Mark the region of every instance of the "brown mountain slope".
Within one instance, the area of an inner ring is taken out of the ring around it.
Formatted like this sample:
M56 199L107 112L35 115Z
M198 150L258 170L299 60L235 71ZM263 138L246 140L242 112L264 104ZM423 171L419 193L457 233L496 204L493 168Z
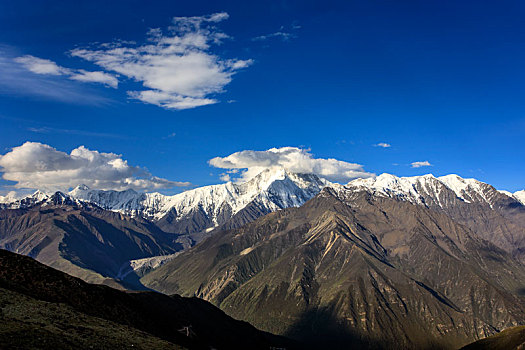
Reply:
M31 258L0 250L0 348L107 348L150 348L176 348L174 344L193 349L248 349L268 349L272 346L293 348L288 340L259 331L247 323L234 320L207 302L196 298L185 298L175 295L170 297L154 292L124 292L100 285L92 285L41 264Z
M45 264L84 279L89 282L102 283L118 286L119 273L129 260L173 253L183 247L175 242L177 235L164 233L153 224L142 219L134 219L118 213L103 210L94 205L63 202L57 197L54 202L38 205L27 209L11 210L0 210L0 248L30 256ZM133 276L129 275L128 280L124 282L127 286L134 283Z
M463 195L468 202L459 198L451 191L434 179L433 187L439 189L434 194L430 189L424 190L419 183L418 193L422 194L424 204L429 208L443 212L456 221L467 226L479 236L487 240L506 251L525 264L525 206L516 200L500 192L488 184L480 183L481 190L479 194L473 191L464 190Z
M414 348L430 347L453 348L492 334L501 329L525 323L524 301L515 293L525 286L524 266L511 258L508 253L481 239L466 227L456 223L446 215L421 206L386 198L377 198L365 193L355 193L349 198L346 193L327 189L299 209L288 209L268 215L240 228L219 233L142 278L142 282L149 287L163 292L196 295L212 302L234 317L248 321L262 329L308 341L315 346L324 346L330 341L332 347L363 346Z

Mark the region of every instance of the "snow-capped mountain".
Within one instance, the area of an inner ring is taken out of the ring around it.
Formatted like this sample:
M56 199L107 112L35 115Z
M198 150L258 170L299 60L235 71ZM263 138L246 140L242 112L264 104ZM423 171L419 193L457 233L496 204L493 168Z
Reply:
M290 173L281 168L265 170L250 181L238 184L230 182L222 184L201 187L170 196L163 195L159 193L138 193L133 190L121 191L112 191L92 190L83 184L68 192L72 197L94 203L105 209L121 212L133 216L141 216L158 221L170 211L175 211L178 218L185 216L197 208L203 211L218 226L219 218L227 205L230 209L233 216L254 200L271 211L278 209L295 206L299 206L319 192L328 182L319 178L315 175Z
M26 208L42 202L48 199L52 196L52 193L46 193L39 190L30 195L22 198L16 198L15 194L11 193L5 196L0 196L0 209L15 209Z
M436 177L429 175L409 177L398 177L388 174L383 174L374 178L356 179L345 185L333 184L312 174L298 174L289 172L282 168L270 168L246 182L240 183L231 182L192 189L179 194L168 196L158 193L139 193L133 190L119 191L110 191L91 189L84 185L78 186L67 194L60 193L71 201L92 203L104 209L118 212L135 217L142 217L156 222L159 227L167 232L188 234L194 242L202 239L207 232L217 227L230 228L238 227L259 217L279 209L300 206L320 192L324 187L329 186L337 190L343 190L349 194L364 191L376 196L389 197L424 205L428 207L445 209L455 207L459 204L475 203L487 205L491 208L507 201L524 204L525 200L525 191L519 191L514 194L497 190L492 186L474 179L465 179L455 175ZM12 209L28 207L50 199L51 195L38 191L24 199L1 198L0 208Z
M455 175L450 175L439 177L428 175L409 177L398 177L388 174L383 174L375 178L354 180L345 185L335 185L331 187L339 198L351 206L359 207L364 204L374 206L381 202L384 197L387 203L391 199L398 201L408 202L436 211L471 230L471 234L489 242L506 251L519 261L525 264L525 205L519 201L516 195L511 193L498 191L492 186L474 179L465 179ZM368 202L362 199L368 197Z
M514 198L519 201L523 204L525 205L525 190L522 190L520 191L515 192L512 194L513 198Z
M135 217L143 217L156 222L160 227L168 232L189 234L209 230L221 225L236 215L240 216L239 223L241 224L273 211L284 208L300 206L318 193L330 183L312 174L298 174L289 172L281 168L273 168L262 172L247 182L239 183L228 182L223 184L200 187L176 195L168 196L158 193L139 193L133 190L119 191L110 191L91 189L84 185L79 185L67 194L59 193L73 201L88 202L107 210L115 211ZM37 191L32 195L22 199L0 204L0 208L9 209L25 208L47 200L53 195Z
M429 174L420 176L406 177L399 177L386 173L374 178L362 179L356 179L343 186L334 185L334 188L351 192L356 191L366 191L374 195L399 199L411 202L417 204L423 204L429 206L437 206L443 208L453 204L458 200L464 203L480 203L489 205L491 208L499 201L503 198L518 201L523 204L523 195L521 195L522 200L520 200L520 191L513 194L509 192L501 191L496 190L493 186L474 179L466 179L454 174L438 177Z

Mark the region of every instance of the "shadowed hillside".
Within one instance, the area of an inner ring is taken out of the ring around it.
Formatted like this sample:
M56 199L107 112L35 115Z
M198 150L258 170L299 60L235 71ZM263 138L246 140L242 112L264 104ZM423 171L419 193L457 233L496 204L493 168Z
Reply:
M176 348L207 349L211 348L224 349L240 348L267 349L271 346L292 348L288 340L259 331L247 323L234 320L207 302L196 298L185 298L175 295L171 297L154 292L124 292L100 285L92 285L41 264L28 257L0 250L0 348L100 348L115 349L134 348L153 349Z
M484 339L479 340L464 347L460 350L520 350L525 349L525 326L519 326L517 327L509 328L497 334Z

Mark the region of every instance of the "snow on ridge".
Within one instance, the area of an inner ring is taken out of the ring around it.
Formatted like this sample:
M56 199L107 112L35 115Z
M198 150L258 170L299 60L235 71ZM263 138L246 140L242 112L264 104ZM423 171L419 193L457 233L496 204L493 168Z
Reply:
M504 194L512 198L521 202L525 201L525 190L522 195L523 201L519 199L517 195L495 190L492 186L472 178L463 178L455 174L438 177L429 174L420 176L404 177L399 177L385 173L374 178L362 179L357 179L349 182L343 189L352 191L361 190L365 190L375 195L398 198L418 204L423 204L425 196L430 196L439 206L443 207L447 204L442 202L440 192L446 189L453 191L456 197L467 203L478 202L486 203L492 208L499 194Z
M455 174L451 174L444 176L440 177L439 180L456 193L457 197L463 200L469 204L472 200L468 196L469 191L473 191L484 199L487 203L491 204L491 200L485 195L483 188L486 184L472 178L462 178Z
M513 198L514 198L524 205L525 205L525 190L520 190L522 191L517 191L512 194Z
M421 176L405 177L398 177L391 174L383 173L375 178L359 179L353 180L343 187L349 189L355 189L368 190L373 194L388 197L399 197L414 203L421 204L423 200L421 195L417 187L421 185L425 187L427 191L431 191L435 193L439 193L439 189L437 187L437 178L431 174Z
M206 186L186 191L168 198L164 210L174 209L180 217L186 215L198 205L211 217L213 222L217 224L217 218L224 206L229 206L231 210L231 215L236 214L255 199L272 211L282 207L299 206L319 192L329 183L314 176L289 173L282 168L272 168L264 171L247 182L239 183L228 182L223 184Z
M197 209L201 209L211 218L214 223L218 225L218 217L228 206L232 216L254 201L272 211L292 206L299 206L317 194L323 188L330 183L312 174L299 174L291 173L280 167L276 167L265 170L247 182L239 183L228 182L221 184L200 187L170 196L164 195L157 192L151 193L139 193L133 190L120 191L91 189L85 185L80 185L66 194L74 201L79 201L93 203L104 209L120 212L132 216L141 216L149 219L158 220L172 210L176 213L177 218L181 218ZM2 204L1 208L14 208L27 207L44 201L50 198L53 194L37 191L32 195L17 201L1 198L10 203Z
M9 194L2 199L6 201L0 201L0 209L17 209L26 208L45 201L50 198L51 198L52 194L37 190L32 194L21 198L17 198L17 196L13 194Z
M215 225L219 225L218 218L224 210L229 210L232 216L254 201L271 211L293 206L299 206L314 196L330 183L312 174L299 174L291 173L280 167L273 167L262 172L247 182L239 183L228 182L221 184L200 187L170 196L154 193L138 193L132 190L122 191L91 190L87 185L80 185L68 193L71 197L96 204L104 209L111 210L134 216L140 216L155 220L159 220L171 211L176 215L176 220L189 214L196 209L203 210L210 218Z
M366 190L374 195L397 198L419 204L424 204L425 196L429 196L442 208L448 203L440 203L443 199L440 193L447 189L453 191L456 197L467 203L476 202L486 202L492 207L497 195L503 194L520 202L525 205L525 190L514 193L503 191L497 191L491 186L475 179L466 179L454 174L438 177L431 174L408 177L399 177L385 173L373 178L358 178L345 185L335 184L311 174L301 174L291 173L280 167L265 170L247 182L237 183L230 182L200 187L169 196L158 193L139 193L133 190L119 191L94 190L85 185L79 185L67 194L72 200L93 203L107 210L117 211L130 216L139 216L154 220L159 220L171 211L176 215L175 220L182 218L195 210L203 210L216 226L220 217L226 209L233 216L252 202L271 211L291 207L300 206L316 195L325 187L329 186L338 191L353 191ZM53 194L37 191L29 197L12 201L9 196L0 196L0 208L23 208L42 202L50 198Z

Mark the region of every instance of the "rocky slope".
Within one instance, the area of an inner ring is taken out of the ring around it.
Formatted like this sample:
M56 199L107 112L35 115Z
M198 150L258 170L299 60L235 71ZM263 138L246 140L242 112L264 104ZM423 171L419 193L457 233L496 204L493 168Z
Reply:
M319 345L346 349L351 343L354 347L405 348L456 348L474 340L491 335L501 329L525 323L525 305L522 295L525 284L525 267L508 253L450 217L445 210L432 209L434 201L442 208L449 202L474 200L473 196L461 198L454 192L441 190L432 203L423 196L416 202L397 195L372 193L369 186L359 189L354 185L326 189L303 206L272 213L240 228L220 232L142 278L143 284L163 292L198 296L210 301L234 317L248 321L262 329L304 340L312 344L322 339L324 343ZM416 186L420 194L440 189ZM498 206L496 200L486 205Z
M402 178L387 174L383 174L373 179L355 180L344 186L333 185L334 189L342 189L347 192L366 192L374 196L391 198L416 204L445 214L455 221L467 226L481 238L487 240L508 252L523 263L525 263L525 206L513 196L500 192L490 185L473 179L464 179L456 175L449 175L437 178L431 175Z
M89 284L41 264L28 257L0 250L0 346L4 348L25 349L77 349L81 348L112 349L246 349L293 348L294 344L286 339L259 331L245 322L236 321L208 303L196 298L170 297L152 292L123 292L104 286Z
M131 260L160 255L171 254L183 248L177 241L177 235L167 234L151 223L140 218L131 218L118 213L104 210L92 204L74 200L65 194L57 193L44 201L25 209L0 210L0 248L30 256L45 264L92 282L105 283L115 286L123 283L128 287L137 287L137 277L130 273L124 282L119 273L128 266Z

